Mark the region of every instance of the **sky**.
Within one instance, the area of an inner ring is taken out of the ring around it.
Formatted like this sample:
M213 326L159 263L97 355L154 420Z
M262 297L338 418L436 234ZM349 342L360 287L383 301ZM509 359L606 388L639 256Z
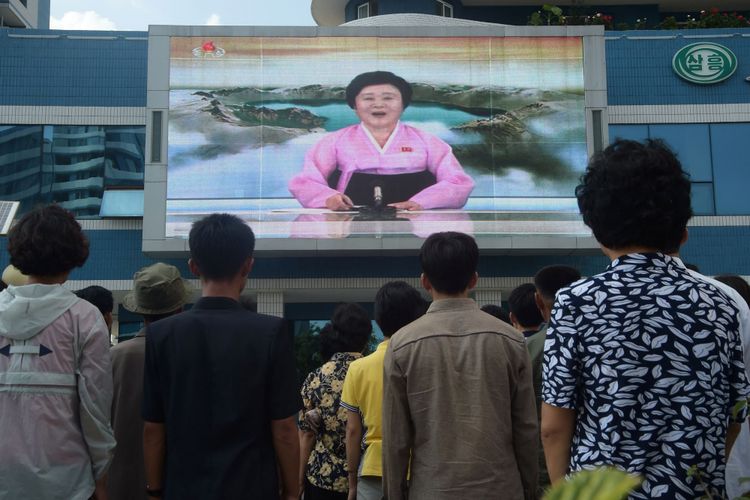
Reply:
M50 29L108 30L127 30L148 31L148 24L194 25L240 25L273 26L315 26L310 11L311 0L149 0L51 0L51 10Z

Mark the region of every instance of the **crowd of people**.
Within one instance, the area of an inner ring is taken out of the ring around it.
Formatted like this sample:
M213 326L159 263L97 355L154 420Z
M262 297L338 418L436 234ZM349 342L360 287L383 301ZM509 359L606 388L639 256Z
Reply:
M309 374L299 388L292 338L281 318L258 314L240 302L252 267L255 239L251 228L233 215L215 214L195 222L190 232L190 271L201 280L201 297L187 310L193 291L174 266L158 263L137 271L123 307L143 317L144 328L132 339L109 348L113 301L107 290L91 288L72 293L61 285L88 257L88 240L72 214L54 205L33 210L16 222L7 239L11 265L0 301L0 499L233 499L237 498L382 499L540 498L548 487L581 470L608 465L641 476L642 482L629 498L735 498L748 489L740 478L750 475L750 429L747 424L750 356L750 285L738 276L707 277L686 266L679 256L691 215L690 182L674 155L659 142L618 141L592 157L576 193L581 214L611 263L598 274L584 278L577 269L559 264L546 267L509 294L507 313L499 304L480 307L470 296L478 281L479 247L471 236L455 232L438 232L426 238L419 252L421 292L403 281L385 282L374 297L374 318L385 339L370 353L365 352L374 329L368 312L356 303L340 303L319 336L323 364Z

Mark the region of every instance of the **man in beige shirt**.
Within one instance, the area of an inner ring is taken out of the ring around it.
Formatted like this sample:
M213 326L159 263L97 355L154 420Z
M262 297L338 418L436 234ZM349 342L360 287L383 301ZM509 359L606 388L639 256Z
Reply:
M530 360L522 335L510 326L481 311L468 294L477 282L478 248L473 238L462 233L447 232L430 235L421 248L422 284L434 299L426 315L403 328L393 335L385 357L383 416L383 486L386 499L435 500L465 498L535 499L538 476L537 453L539 438ZM407 485L407 474L411 463L410 477Z

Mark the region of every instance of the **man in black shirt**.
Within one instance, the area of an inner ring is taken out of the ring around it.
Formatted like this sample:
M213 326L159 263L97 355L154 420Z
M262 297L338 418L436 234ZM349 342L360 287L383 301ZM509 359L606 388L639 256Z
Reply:
M257 314L241 308L239 297L253 264L254 236L251 229L238 218L225 214L214 214L194 223L189 238L191 257L189 263L191 271L201 278L202 297L190 311L150 324L147 332L143 403L146 492L150 498L179 499L279 499L279 483L283 499L298 498L297 472L299 468L299 448L295 418L301 406L291 342L281 319ZM277 461L282 481L277 477Z

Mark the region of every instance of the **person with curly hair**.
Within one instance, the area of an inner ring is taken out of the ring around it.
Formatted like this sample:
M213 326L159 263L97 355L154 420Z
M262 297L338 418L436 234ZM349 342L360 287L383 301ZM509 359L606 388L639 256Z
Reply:
M26 285L9 287L0 294L0 432L3 436L0 448L0 500L62 498L74 500L106 499L106 473L112 459L115 442L110 423L112 380L108 328L96 307L62 287L72 270L83 265L89 254L89 242L72 214L55 204L37 209L23 216L12 229L7 240L12 265L29 278Z
M644 482L629 498L697 498L709 494L715 497L725 497L725 462L748 410L732 411L738 403L746 402L750 393L743 360L738 310L731 298L710 282L693 276L672 254L687 238L686 225L691 216L690 181L677 158L663 143L656 141L639 142L619 140L592 157L576 191L580 212L611 263L605 272L577 282L557 292L546 339L543 369L542 437L549 473L553 483L576 471L607 465L640 475ZM687 464L698 465L702 480L690 476Z
M319 368L309 374L304 383L301 391L304 407L299 423L301 455L299 481L307 500L328 499L347 500L348 486L345 439L347 420L347 410L340 403L345 377L352 362L361 358L372 332L372 325L368 313L356 303L344 303L336 307L330 321L320 333L321 354L327 361Z

